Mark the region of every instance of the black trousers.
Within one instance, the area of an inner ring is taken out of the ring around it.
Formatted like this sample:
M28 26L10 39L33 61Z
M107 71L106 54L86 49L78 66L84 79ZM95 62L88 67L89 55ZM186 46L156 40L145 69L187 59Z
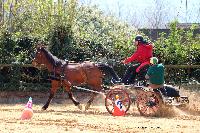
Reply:
M162 88L154 89L155 92L159 92L159 89L163 95L169 97L180 97L179 91L173 87L169 86L170 85L166 85Z
M122 83L127 84L133 84L135 81L136 76L137 72L136 74L136 70L140 65L141 64L137 64L133 65L129 67L128 68L125 73L122 79Z

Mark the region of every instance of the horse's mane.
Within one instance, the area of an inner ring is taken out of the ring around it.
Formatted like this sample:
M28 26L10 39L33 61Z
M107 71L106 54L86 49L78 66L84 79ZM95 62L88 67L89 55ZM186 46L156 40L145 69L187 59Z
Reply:
M46 49L42 47L41 50L42 51L43 51L48 60L51 62L54 67L59 66L57 65L61 65L65 62L63 60L59 59L55 56L49 51Z

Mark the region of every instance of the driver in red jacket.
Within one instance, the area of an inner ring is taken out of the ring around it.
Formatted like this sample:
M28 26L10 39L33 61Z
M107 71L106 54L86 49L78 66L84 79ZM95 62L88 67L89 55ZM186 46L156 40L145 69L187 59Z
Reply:
M129 57L122 62L125 64L127 64L135 61L139 63L131 66L127 69L123 78L122 79L122 83L127 84L133 84L135 80L136 74L140 72L141 69L145 67L150 65L150 59L152 56L153 51L153 47L152 43L150 43L144 40L143 36L139 35L137 35L135 39L136 51Z

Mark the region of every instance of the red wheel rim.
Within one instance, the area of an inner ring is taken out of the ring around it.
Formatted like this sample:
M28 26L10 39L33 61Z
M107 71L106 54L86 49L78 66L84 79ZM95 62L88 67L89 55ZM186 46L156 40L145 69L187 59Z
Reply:
M122 103L124 111L127 112L129 110L131 102L130 99L129 94L127 92L120 88L116 88L114 89L109 91L106 96L105 101L105 105L107 110L111 115L113 112L116 98L115 100L115 96L118 95L119 95L120 98L119 98Z
M140 94L137 97L137 106L139 111L141 115L148 116L154 116L159 112L160 108L160 102L161 102L158 95L157 95L153 92L144 92Z

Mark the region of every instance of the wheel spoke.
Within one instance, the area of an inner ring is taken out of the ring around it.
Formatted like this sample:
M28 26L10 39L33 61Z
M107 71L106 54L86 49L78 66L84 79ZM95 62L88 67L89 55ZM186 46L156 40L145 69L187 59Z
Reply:
M112 106L116 103L111 102L113 103L108 103L105 105L109 106Z
M123 100L122 99L122 104L129 103L129 99L127 98Z
M137 100L138 104L146 104L147 100L145 99L139 99Z
M143 106L142 109L140 109L142 113L143 111L144 115L146 111L147 113L148 107L149 106Z
M159 106L153 106L152 109L155 114L158 110Z
M113 105L113 103L109 103L111 104L105 104L108 106Z
M114 108L114 106L111 110L112 114L114 109Z

